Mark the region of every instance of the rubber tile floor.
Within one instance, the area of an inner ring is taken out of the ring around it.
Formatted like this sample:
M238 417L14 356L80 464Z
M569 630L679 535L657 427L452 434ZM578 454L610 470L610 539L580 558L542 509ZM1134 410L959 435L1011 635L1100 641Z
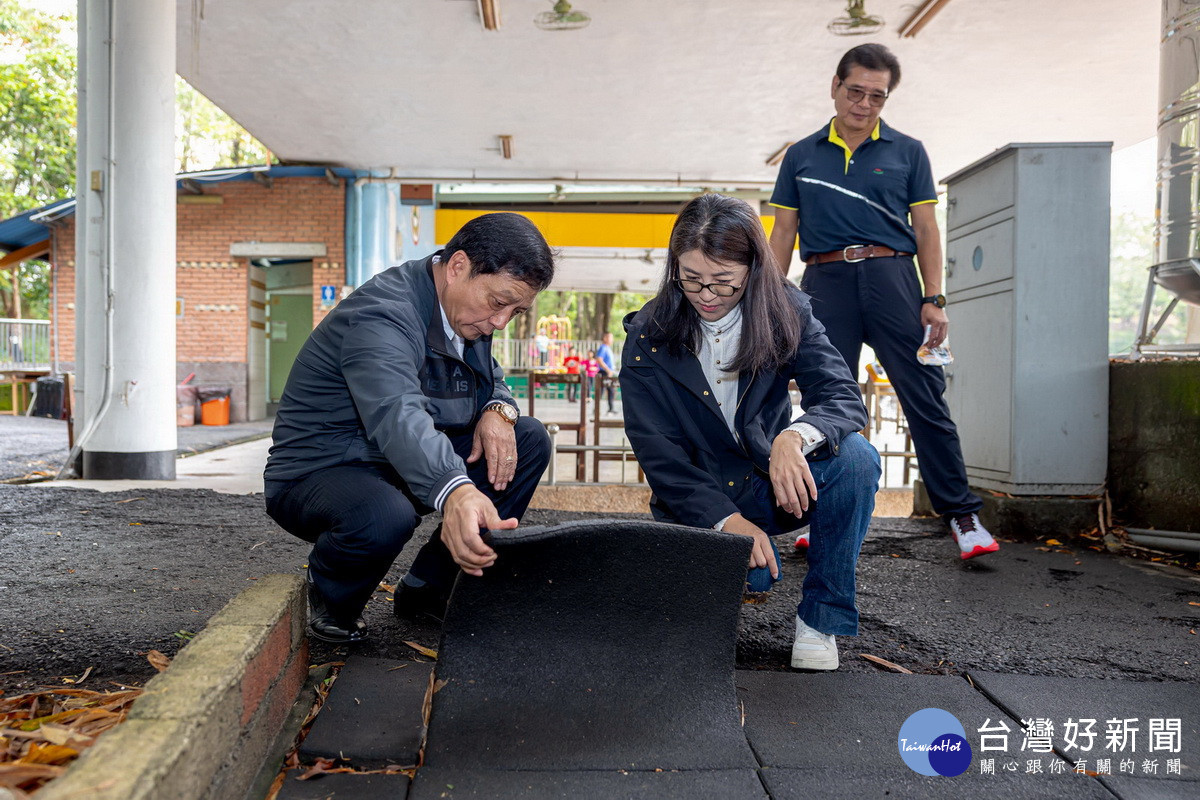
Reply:
M452 767L422 766L414 777L377 771L387 765L411 767L417 763L432 665L350 657L301 749L301 761L336 756L344 764L375 773L336 774L306 781L288 780L279 795L280 800L432 798L722 798L932 798L1155 798L1170 800L1200 797L1200 689L1187 684L1079 680L984 673L967 677L735 671L736 711L754 762L741 767L742 750L714 758L714 768L660 769L652 751L633 769L596 769L608 752L624 758L626 745L602 730L580 759L593 768L572 769L557 750L548 769L530 769L534 752L516 768L473 768L461 759ZM964 773L953 777L917 774L899 754L901 727L916 711L941 708L961 723L971 755ZM1021 719L1049 721L1051 728L1025 735ZM688 733L697 750L706 752L707 730ZM1076 734L1087 719L1095 719L1093 741ZM1124 742L1108 736L1109 720L1119 719ZM654 709L626 709L629 716L653 716Z

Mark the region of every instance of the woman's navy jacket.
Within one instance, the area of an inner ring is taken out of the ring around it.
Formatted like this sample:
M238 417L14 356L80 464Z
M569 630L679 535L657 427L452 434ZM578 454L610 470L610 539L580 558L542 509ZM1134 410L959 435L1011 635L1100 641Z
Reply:
M808 296L794 288L788 291L803 324L802 342L791 362L783 369L760 374L740 373L735 424L737 438L730 432L696 357L691 352L672 357L650 326L654 300L625 318L626 339L620 373L625 430L653 492L650 508L657 519L706 528L739 510L752 521L771 513L754 495L751 478L755 470L766 476L773 438L794 421L787 386L794 379L801 393L802 420L825 434L831 455L836 456L843 436L864 428L869 421L859 388L842 358L827 339L823 325L813 316Z

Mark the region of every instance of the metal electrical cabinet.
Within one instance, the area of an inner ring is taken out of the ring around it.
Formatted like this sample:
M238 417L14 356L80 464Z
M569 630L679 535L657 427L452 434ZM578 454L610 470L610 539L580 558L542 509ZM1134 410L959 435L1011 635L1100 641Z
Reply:
M954 363L946 368L948 405L959 432L970 485L1017 495L1088 495L1101 493L1106 476L1108 435L1108 318L1110 143L1010 144L942 180L948 189L946 290Z

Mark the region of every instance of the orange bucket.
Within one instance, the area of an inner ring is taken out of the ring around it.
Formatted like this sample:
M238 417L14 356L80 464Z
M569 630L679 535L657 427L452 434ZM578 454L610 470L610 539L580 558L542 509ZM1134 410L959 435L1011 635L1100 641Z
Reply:
M230 397L228 395L201 403L201 423L205 425L220 426L229 424Z

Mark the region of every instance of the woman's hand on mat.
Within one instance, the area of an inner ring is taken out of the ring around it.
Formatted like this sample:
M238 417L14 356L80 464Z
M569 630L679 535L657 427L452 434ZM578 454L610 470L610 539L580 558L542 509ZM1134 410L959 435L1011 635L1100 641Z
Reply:
M485 458L488 468L488 481L498 491L504 490L515 475L517 463L517 447L514 426L502 418L498 413L485 411L475 429L471 452L467 459L467 463L474 463L481 455Z
M490 529L510 529L518 527L517 518L501 520L491 500L473 485L464 484L450 494L443 507L443 521L441 538L454 560L466 573L481 577L483 569L492 565L496 559L496 552L483 541L480 531Z
M727 519L723 527L724 532L732 533L751 537L753 541L750 559L750 567L755 568L767 567L773 579L777 579L779 574L779 567L774 555L769 539L764 531L759 527L745 518L740 513L736 513Z
M799 518L817 498L817 489L811 471L803 454L803 439L799 433L789 430L783 430L774 440L770 457L769 473L777 504L786 511Z

